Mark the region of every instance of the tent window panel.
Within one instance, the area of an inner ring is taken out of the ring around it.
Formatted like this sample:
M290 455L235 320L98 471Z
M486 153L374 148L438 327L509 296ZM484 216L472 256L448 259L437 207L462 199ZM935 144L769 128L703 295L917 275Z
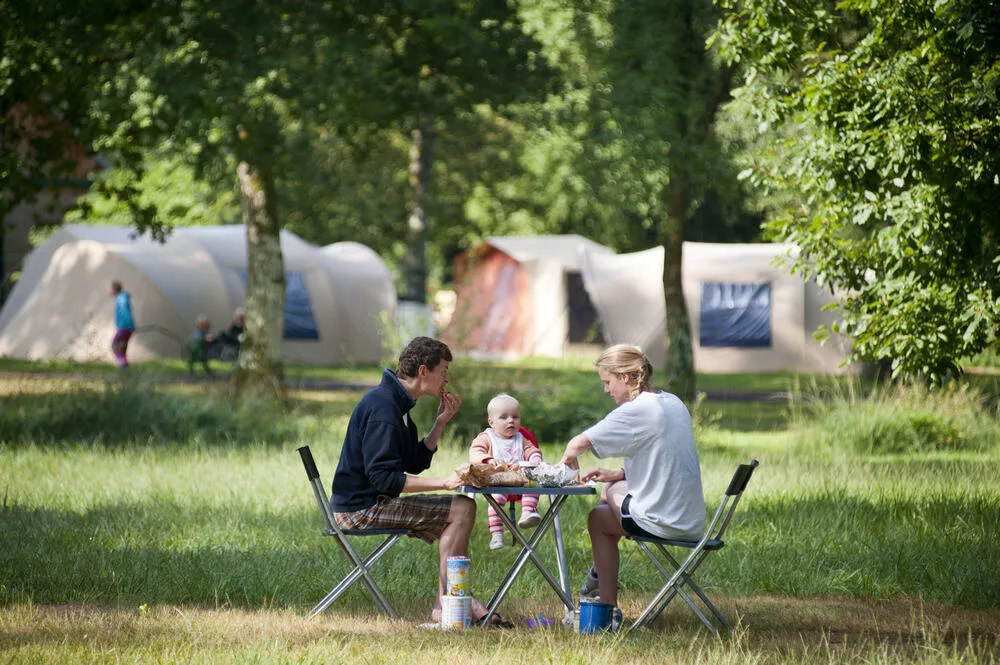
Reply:
M701 347L727 347L758 348L771 346L771 283L746 284L702 282L699 335Z
M286 284L283 329L283 339L298 340L319 340L319 335L313 312L309 295L303 276L299 271L285 272L285 280ZM243 270L241 274L245 290L247 283L247 272Z

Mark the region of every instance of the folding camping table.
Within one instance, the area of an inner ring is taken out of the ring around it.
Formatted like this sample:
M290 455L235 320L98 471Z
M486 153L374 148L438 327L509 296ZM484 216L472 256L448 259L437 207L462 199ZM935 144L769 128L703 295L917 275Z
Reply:
M570 589L559 513L568 496L592 495L596 493L595 487L589 486L548 487L520 487L490 486L479 488L467 485L461 488L462 493L483 494L522 548L487 605L487 611L481 622L486 625L523 569L526 562L530 560L562 601L568 613L574 612L576 608ZM499 504L492 495L526 495L548 496L550 500L549 506L533 533L527 539L515 522ZM554 527L556 561L559 578L557 582L536 552L537 545L550 527Z

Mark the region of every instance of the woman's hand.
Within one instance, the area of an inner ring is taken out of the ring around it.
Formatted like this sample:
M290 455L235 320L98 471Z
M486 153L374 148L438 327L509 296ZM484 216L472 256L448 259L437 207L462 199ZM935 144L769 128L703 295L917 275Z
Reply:
M596 468L587 470L581 474L581 480L585 482L592 480L599 482L607 483L620 481L625 479L624 472L620 469L613 470L602 468Z
M578 456L591 449L591 443L587 437L583 434L579 434L571 439L566 448L560 463L574 470L579 470Z
M579 470L579 465L577 457L571 455L567 453L561 459L560 463L574 470Z

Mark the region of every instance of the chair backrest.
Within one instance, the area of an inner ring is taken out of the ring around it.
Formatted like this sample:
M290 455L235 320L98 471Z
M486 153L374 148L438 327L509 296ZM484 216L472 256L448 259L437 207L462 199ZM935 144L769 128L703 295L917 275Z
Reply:
M340 534L341 530L334 519L327 494L322 484L319 473L310 449L308 446L303 446L297 449L300 455L308 478L312 487L319 508L328 529L332 530Z
M706 537L716 540L722 540L729 523L752 475L759 464L754 458L749 464L740 464L737 468L729 485L706 531Z
M756 460L751 460L751 464L743 464L739 465L726 491L727 496L735 496L741 494L745 489L747 484L755 469L760 463Z

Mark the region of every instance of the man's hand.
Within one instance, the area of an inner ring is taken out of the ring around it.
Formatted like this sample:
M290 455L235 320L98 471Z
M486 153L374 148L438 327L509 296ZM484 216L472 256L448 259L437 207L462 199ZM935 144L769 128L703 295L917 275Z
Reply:
M449 422L457 413L463 400L457 395L444 390L441 395L441 399L437 413L437 419L443 423Z
M440 397L440 401L435 422L431 430L424 439L424 444L429 450L436 451L438 446L438 442L446 425L456 414L462 402L460 397L452 393L442 390Z
M587 470L581 474L581 479L584 483L590 480L607 483L620 481L625 479L624 475L621 469L610 470L603 468L596 468Z
M450 490L456 490L464 484L460 479L456 471L451 474L443 479L443 489Z
M464 485L455 472L446 477L425 477L407 474L402 492L407 493L434 492L440 490L454 490Z

